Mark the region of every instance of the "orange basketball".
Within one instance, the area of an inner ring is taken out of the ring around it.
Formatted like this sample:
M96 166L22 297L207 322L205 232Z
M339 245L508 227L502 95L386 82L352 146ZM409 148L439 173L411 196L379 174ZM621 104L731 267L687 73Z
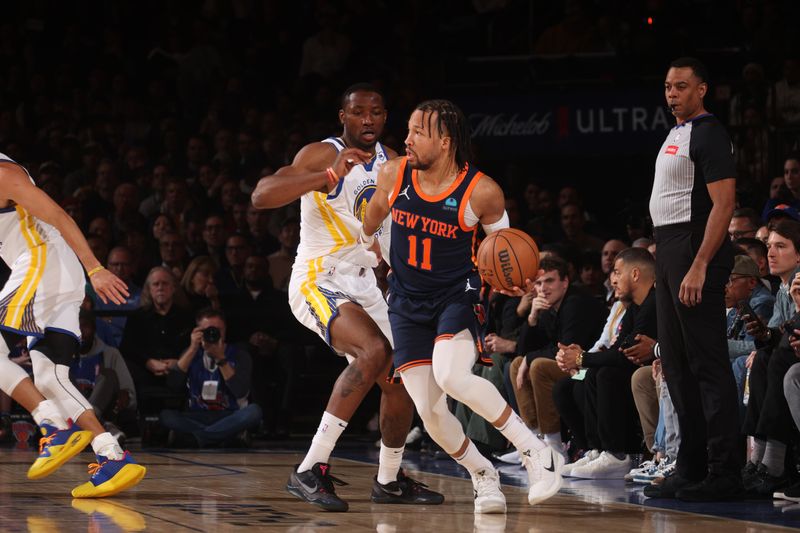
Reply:
M478 269L482 278L494 288L498 290L511 290L513 285L525 289L525 279L535 280L539 267L539 250L533 239L525 232L511 228L505 228L489 234L483 241L478 250L477 259Z

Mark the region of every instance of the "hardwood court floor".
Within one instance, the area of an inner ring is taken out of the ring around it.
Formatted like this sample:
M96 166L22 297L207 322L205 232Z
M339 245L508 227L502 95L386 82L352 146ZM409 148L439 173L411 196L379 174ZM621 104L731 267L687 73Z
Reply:
M257 451L246 453L166 452L160 453L136 452L136 459L148 467L148 475L136 489L104 500L73 500L68 492L86 479L85 463L92 458L86 452L43 481L29 481L24 477L34 453L0 449L0 528L3 532L110 531L269 531L316 532L334 531L391 533L410 531L443 533L471 531L528 533L557 531L630 532L705 532L747 533L789 530L776 526L619 502L569 483L562 493L535 507L528 506L524 487L504 485L508 506L508 515L473 515L472 484L466 479L408 469L411 475L446 495L445 505L424 507L375 505L368 500L376 468L374 464L342 458L333 459L333 474L350 483L336 491L351 504L349 513L325 513L285 492L284 485L291 467L302 458L299 453ZM521 474L510 472L503 479L516 484Z

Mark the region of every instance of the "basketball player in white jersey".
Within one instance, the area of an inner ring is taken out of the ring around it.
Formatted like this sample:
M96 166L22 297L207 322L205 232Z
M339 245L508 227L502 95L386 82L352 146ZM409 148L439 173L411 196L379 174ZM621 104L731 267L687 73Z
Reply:
M80 331L78 318L85 288L84 267L94 288L103 301L123 302L128 293L124 282L103 268L92 252L76 224L49 196L36 186L27 171L4 154L0 154L0 257L12 268L9 279L0 291L0 331L4 340L0 343L0 388L31 412L42 433L39 456L29 470L28 478L37 479L47 476L90 443L97 456L97 463L90 465L91 480L72 490L73 497L106 497L133 486L143 478L146 469L135 463L98 421L91 405L69 381L69 364L79 349ZM9 349L23 338L28 338L36 387L30 380L25 371L8 359Z
M336 496L328 460L337 440L368 391L376 382L382 390L380 412L381 448L378 474L373 485L372 501L378 503L440 504L443 497L404 475L400 468L405 439L411 425L414 407L403 385L386 382L392 359L392 340L387 307L372 270L378 263L376 255L360 246L357 241L365 206L374 191L377 172L383 163L398 154L378 142L387 117L383 96L371 85L357 84L345 90L339 115L343 128L343 136L309 144L299 151L292 164L260 180L252 196L254 207L275 208L301 198L301 225L300 242L289 285L290 305L297 319L320 336L337 352L346 356L349 364L336 381L320 424L305 459L290 475L286 490L298 497L329 511L347 511L348 504ZM380 233L388 238L388 227Z

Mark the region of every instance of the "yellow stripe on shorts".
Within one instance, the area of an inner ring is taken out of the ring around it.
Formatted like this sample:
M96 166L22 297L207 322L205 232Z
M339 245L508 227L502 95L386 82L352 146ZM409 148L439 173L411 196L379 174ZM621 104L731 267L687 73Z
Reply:
M35 293L42 276L46 262L46 245L36 229L34 218L22 207L18 205L16 209L20 223L20 229L31 254L31 262L20 286L8 306L8 311L3 324L12 328L19 329L24 315L25 309Z

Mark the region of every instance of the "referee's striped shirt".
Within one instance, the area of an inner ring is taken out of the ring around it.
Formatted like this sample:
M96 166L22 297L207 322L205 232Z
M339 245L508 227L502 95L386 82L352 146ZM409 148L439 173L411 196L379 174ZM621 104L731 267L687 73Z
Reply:
M649 207L652 220L655 227L688 222L705 224L713 204L707 190L707 184L723 179L736 177L736 167L733 156L733 146L724 127L717 118L710 114L703 114L671 129L658 155L655 165L655 177Z

